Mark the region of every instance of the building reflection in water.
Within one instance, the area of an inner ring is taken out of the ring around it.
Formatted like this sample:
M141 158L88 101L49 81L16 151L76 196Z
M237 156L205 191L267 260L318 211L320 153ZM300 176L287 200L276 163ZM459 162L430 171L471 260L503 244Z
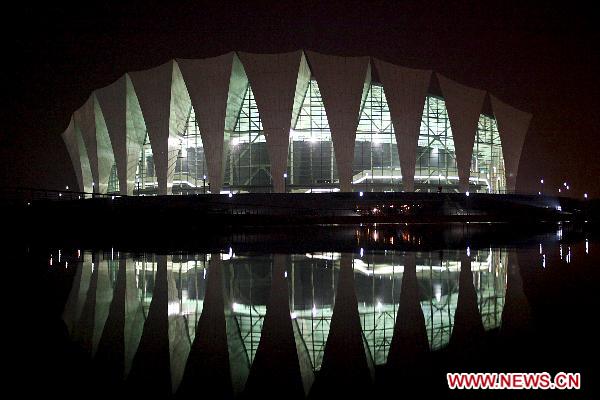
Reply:
M352 272L348 287L354 289L362 339L367 365L380 365L408 359L420 351L438 350L457 340L463 327L468 332L478 325L488 330L500 327L506 291L508 258L515 264L516 257L503 248L434 251L362 251L355 253L259 254L250 253L184 254L167 255L82 252L63 316L70 335L91 356L100 359L120 377L134 381L144 374L155 385L164 381L163 391L191 390L195 369L205 369L215 382L228 373L232 384L224 389L235 395L243 390L249 377L258 376L250 370L260 348L261 335L269 335L272 343L274 333L263 333L263 327L291 338L287 343L295 348L299 376L307 394L317 371L323 366L337 296L352 302L354 297L340 292L340 270L345 262ZM278 308L270 302L271 297L288 300L289 308ZM271 322L265 324L268 304L274 309ZM280 318L282 312L288 313L291 329ZM273 273L282 274L279 285L273 278ZM201 360L208 357L214 365L207 365ZM153 370L148 370L148 360L152 360ZM262 351L274 351L265 344ZM455 322L462 327L454 332Z

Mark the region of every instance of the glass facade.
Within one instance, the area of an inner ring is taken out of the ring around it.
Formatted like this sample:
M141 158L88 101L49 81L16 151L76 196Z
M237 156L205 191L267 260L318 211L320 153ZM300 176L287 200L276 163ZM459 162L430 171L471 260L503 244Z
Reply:
M209 181L201 135L193 107L190 107L185 124L185 128L178 136L178 149L173 180L173 194L208 193L210 183ZM158 186L149 134L147 134L140 152L135 180L134 194L144 195L155 194ZM116 165L113 165L113 172L109 179L109 188L108 193L114 193L118 192L119 185L116 173Z
M331 190L337 186L338 176L331 134L325 109L317 82L315 80L311 80L305 93L298 115L291 131L290 150L288 157L288 174L291 178L290 183L291 191Z
M317 82L313 79L308 84L290 131L286 188L287 192L315 192L340 190L334 149L326 112ZM388 105L383 88L380 84L372 83L361 108L355 143L352 180L355 191L402 191L402 178L396 139ZM225 153L224 184L223 190L237 192L272 192L272 183L269 156L261 119L251 86L248 85ZM458 173L452 131L444 99L429 94L425 101L418 142L415 169L415 191L435 192L440 188L446 192L458 191ZM494 118L481 114L479 120L473 151L470 175L470 191L486 193L506 193L505 171L499 132ZM173 193L208 193L210 183L208 179L203 144L193 108L190 108L184 130L179 137L180 146L173 179ZM152 194L156 192L157 182L149 137L145 138L137 168L134 194ZM109 181L109 192L118 192L118 184L114 165Z
M489 117L485 115L481 115L478 122L478 127L473 149L470 176L470 190L474 192L491 193L502 193L506 192L506 184L504 162L499 132L495 119Z
M271 188L271 179L270 166L266 142L260 117L251 87L248 84L234 130L230 136L229 148L227 149L226 166L224 173L224 186L234 191L257 192L269 192Z
M448 191L458 191L458 173L455 155L455 150L451 127L444 99L427 95L425 103L420 130L415 167L415 191L437 191L439 186Z
M356 135L353 169L353 184L359 187L364 186L364 190L371 191L388 191L401 190L401 172L396 140L390 114L383 87L379 85L372 84L368 92L362 109Z

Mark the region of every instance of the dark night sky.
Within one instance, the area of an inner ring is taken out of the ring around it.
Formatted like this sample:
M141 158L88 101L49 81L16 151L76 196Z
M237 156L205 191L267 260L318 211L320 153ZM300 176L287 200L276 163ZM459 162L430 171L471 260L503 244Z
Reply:
M202 58L236 50L256 52L283 52L302 48L338 55L371 55L405 66L432 69L462 83L490 91L508 103L534 114L520 164L518 189L538 192L540 175L546 179L545 189L556 188L564 179L572 183L572 195L580 197L585 190L600 198L600 163L596 154L600 149L600 95L598 73L600 69L600 28L595 26L594 12L583 3L567 2L568 8L517 1L483 2L425 1L395 2L373 1L335 3L303 0L293 4L260 2L166 2L151 6L149 1L119 5L108 2L80 2L76 5L62 8L55 2L43 7L28 4L5 14L1 29L8 46L3 46L2 101L0 132L0 184L52 188L75 186L74 173L60 134L65 130L72 112L80 107L93 90L109 84L128 71L150 68L173 58Z

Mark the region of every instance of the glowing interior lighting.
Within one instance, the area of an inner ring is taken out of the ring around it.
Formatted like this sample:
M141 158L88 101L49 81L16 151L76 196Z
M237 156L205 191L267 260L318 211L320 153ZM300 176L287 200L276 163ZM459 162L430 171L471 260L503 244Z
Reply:
M287 278L288 274L287 271L284 271L284 278Z
M360 257L363 257L364 255L364 249L362 248L360 248Z
M363 191L359 192L359 196L362 197L363 197L363 192L361 192Z
M468 191L465 193L468 198L470 195L469 191Z
M540 255L543 254L542 244L540 242L539 247L539 253Z
M441 301L442 289L441 284L437 283L435 284L434 285L434 294L437 302Z
M584 198L587 199L588 197L588 193L584 193Z
M544 179L541 179L540 182L542 185L544 183Z
M59 248L58 255L58 261L60 264L61 260L61 251Z
M546 266L546 257L544 253L542 256L542 267L545 268Z
M53 264L53 260L52 255L49 260L49 266L52 266Z
M470 258L471 253L470 251L470 247L468 246L466 250L468 258L469 256Z

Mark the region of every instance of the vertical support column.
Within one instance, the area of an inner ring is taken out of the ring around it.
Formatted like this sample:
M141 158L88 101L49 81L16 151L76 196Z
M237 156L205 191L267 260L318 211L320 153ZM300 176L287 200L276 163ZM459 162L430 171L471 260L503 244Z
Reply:
M308 51L307 55L312 70L318 82L331 131L337 165L341 191L347 192L352 190L352 168L357 127L359 120L361 108L371 83L370 61L368 57L348 57L330 56Z
M85 192L92 192L92 174L88 157L80 130L77 128L73 116L66 130L62 135L63 141L64 141L71 159L80 191Z
M107 127L95 93L92 93L84 105L74 113L74 118L76 126L80 129L89 159L93 183L93 191L97 193L107 193L108 181L114 161L114 157L110 139L108 135Z
M184 131L188 113L191 106L191 102L177 63L172 60L158 67L149 70L133 72L129 74L133 83L141 108L150 139L158 184L158 195L166 195L171 193L175 168L181 137Z
M478 89L471 88L453 81L439 74L435 74L437 75L447 108L454 142L459 179L459 192L468 192L471 161L475 137L477 130L477 126L483 103L486 92Z
M236 54L232 52L216 57L196 60L182 59L177 60L186 85L188 89L199 127L206 159L211 193L219 193L223 185L226 157L229 145L230 133L234 129L248 83L245 72Z
M105 122L116 166L119 183L119 190L122 195L130 195L134 194L135 177L140 154L146 135L146 128L139 103L129 76L125 74L115 82L95 92L99 109Z
M375 66L382 82L390 112L396 138L402 176L403 187L405 191L414 191L414 179L417 149L424 104L431 77L431 71L406 68L394 65L374 58Z
M490 97L493 111L497 121L501 142L505 166L505 170L507 186L507 190L511 193L515 192L520 159L525 138L532 116L531 114L518 110L503 102L491 94Z
M250 82L261 118L268 150L270 161L273 186L275 192L280 193L286 191L284 174L287 174L287 166L291 124L295 119L300 108L299 104L301 101L310 79L310 74L303 51L290 52L292 53L274 54L261 54L239 53Z

